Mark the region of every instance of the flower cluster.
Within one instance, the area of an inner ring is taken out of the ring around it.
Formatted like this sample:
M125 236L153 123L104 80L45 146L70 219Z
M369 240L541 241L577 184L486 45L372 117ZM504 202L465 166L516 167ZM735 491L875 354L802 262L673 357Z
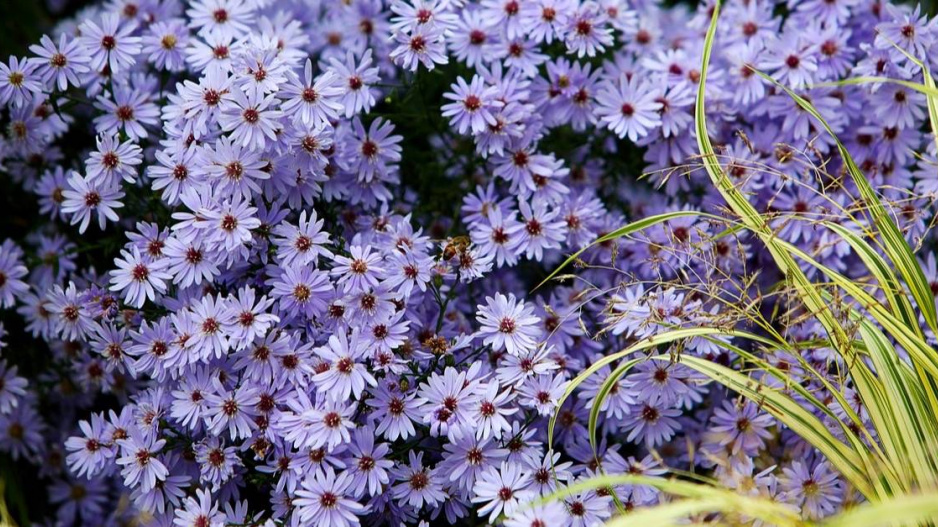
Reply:
M103 525L132 519L153 526L428 524L501 521L511 527L599 525L618 511L657 503L662 496L651 486L618 485L531 507L530 502L600 473L663 476L669 468L710 473L732 488L786 502L810 518L824 517L858 499L817 452L755 405L711 384L676 360L642 362L604 387L620 362L603 366L567 398L570 381L605 355L672 328L699 324L744 325L747 312L759 310L753 289L770 289L780 277L756 242L709 219L682 216L629 238L595 245L581 255L578 279L531 290L568 255L631 220L673 210L721 214L717 194L697 165L693 110L712 5L664 7L653 0L109 0L80 12L0 67L0 170L8 183L34 200L44 221L0 247L0 303L11 343L0 361L0 450L18 463L38 465L55 525ZM893 207L911 244L931 246L929 207L938 191L935 143L930 140L925 96L901 83L844 84L849 77L921 78L920 59L938 68L938 27L918 10L871 0L733 0L724 5L706 88L712 135L725 170L784 239L849 276L859 260L846 243L790 215L831 219L857 202L830 137L780 86L810 99ZM835 355L825 348L803 348L803 358L778 354L768 359L795 375L806 365L831 374L832 384L808 387L820 393L840 385ZM697 337L665 349L733 365L738 357L715 341ZM782 331L799 341L814 342L823 332L794 315ZM596 449L586 426L596 414ZM929 279L938 284L933 257Z

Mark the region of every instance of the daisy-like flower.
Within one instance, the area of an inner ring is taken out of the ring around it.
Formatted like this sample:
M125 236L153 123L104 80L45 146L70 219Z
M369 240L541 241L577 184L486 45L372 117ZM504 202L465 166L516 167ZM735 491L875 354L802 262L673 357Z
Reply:
M228 308L235 320L229 332L232 341L237 347L239 343L249 343L266 334L271 326L279 322L279 317L267 311L274 302L274 299L262 296L258 299L255 289L249 286L243 286L238 290L237 294L230 296Z
M129 141L121 143L118 136L108 134L96 137L97 150L90 154L87 164L87 178L92 179L102 179L106 181L114 181L119 177L131 184L136 180L137 167L142 161L142 149Z
M767 46L767 53L761 66L770 71L772 76L792 88L802 88L814 82L814 76L818 68L816 55L817 47L807 43L802 35L795 31L787 31Z
M11 104L15 106L23 106L43 92L43 87L36 62L25 59L20 59L14 56L10 56L9 63L0 63L0 105Z
M230 200L226 200L219 208L198 211L206 221L198 223L198 227L205 230L209 230L207 239L227 251L235 251L252 240L251 231L259 227L262 223L255 215L258 209L250 206L250 201L241 199L240 194L235 194Z
M554 414L569 382L559 375L541 375L524 380L519 389L520 394L519 401L522 406L533 408L541 416L548 417Z
M442 106L442 116L450 118L450 125L456 128L460 134L465 134L468 130L473 134L477 134L496 124L493 112L505 104L496 98L498 94L498 88L494 86L485 86L483 78L476 74L469 85L462 77L457 78L457 83L451 86L452 92L443 93L444 98L455 101Z
M373 251L371 246L352 245L349 249L349 256L335 255L333 259L335 264L331 270L331 274L338 277L337 285L342 284L345 292L350 293L359 292L378 287L379 280L383 277L385 270L381 263L383 259L380 253Z
M323 246L330 244L330 237L328 233L323 231L324 220L319 219L314 210L308 217L307 210L302 210L297 225L285 222L274 228L272 232L275 237L273 241L277 249L277 258L286 266L298 265L303 266L311 264L313 267L317 266L319 257L334 258L333 254Z
M249 200L256 194L261 194L261 188L259 183L270 178L270 174L264 171L268 161L261 159L261 152L257 149L237 142L235 138L221 137L214 143L214 148L206 147L202 150L203 158L205 163L203 167L209 178L216 183L218 191L227 195L240 195L244 200Z
M8 367L5 359L0 359L0 414L8 414L19 405L20 400L26 395L26 389L29 383L26 379L17 375L18 369L16 365Z
M176 509L174 515L173 525L177 527L223 527L227 522L227 518L224 512L219 511L217 502L213 504L212 495L210 491L205 489L196 489L195 496L190 496L185 499L183 506Z
M511 425L506 418L518 412L519 408L513 408L508 405L516 397L510 388L500 392L498 380L490 380L483 390L480 390L477 400L473 403L472 407L475 414L476 428L476 437L484 439L491 437L495 439L501 439L504 433L511 431Z
M417 433L412 422L420 418L419 403L416 399L416 393L405 394L396 389L389 388L383 381L375 392L371 392L372 398L366 399L366 403L373 408L371 416L377 424L375 433L383 436L390 441L395 441L399 438L404 440Z
M339 84L339 79L332 70L328 70L316 78L313 74L312 60L307 59L305 64L303 78L292 72L288 72L288 82L279 89L278 96L284 100L281 108L284 115L291 116L294 121L318 127L337 119L344 108L339 99L343 92L343 88Z
M426 383L420 385L417 402L421 405L421 410L424 414L423 422L429 425L431 436L446 436L452 440L467 434L474 434L476 429L475 413L471 411L473 405L478 399L478 380L471 381L470 372L457 370L456 368L449 367L444 370L443 374L433 373Z
M250 33L255 19L254 9L258 3L244 0L195 0L186 11L190 20L189 24L190 28L197 30L200 35L206 35L226 37L231 37Z
M229 328L234 324L234 315L220 295L218 297L208 294L191 304L192 319L197 330L190 338L187 344L199 351L199 356L202 361L207 362L213 358L219 359L226 355L230 348L230 343L227 337Z
M137 247L133 246L130 252L121 249L121 257L114 260L117 269L110 272L111 277L110 286L110 291L123 292L124 303L140 309L147 300L154 301L157 295L166 292L166 281L171 280L171 275L163 271L164 260L149 261L142 257Z
M913 11L909 11L891 4L885 4L885 9L890 19L876 26L876 32L875 47L887 50L895 57L905 60L904 54L894 48L897 46L921 60L927 59L930 48L936 43L935 20L929 21L927 15L922 13L920 5L916 5Z
M448 58L445 51L443 32L440 28L427 25L422 25L417 27L411 32L400 31L395 34L394 38L398 45L391 52L390 57L397 64L410 71L416 71L421 64L429 70L433 70L437 64L448 64Z
M578 9L567 19L565 43L569 51L574 52L581 58L585 56L594 57L597 53L601 53L614 42L611 28L607 27L608 15L596 2L589 0L582 3Z
M173 283L179 285L184 288L194 284L200 284L204 282L210 282L219 272L212 253L208 251L202 239L197 237L187 242L182 241L174 236L167 238L163 251L165 262L165 271L172 277Z
M497 292L495 297L486 297L486 305L477 305L477 317L481 326L475 336L483 339L483 343L491 346L497 350L505 350L512 355L520 355L533 351L541 335L540 318L535 315L532 307L526 306L523 301L518 301L512 293L507 296Z
M68 287L64 290L56 284L50 294L50 300L46 309L56 316L55 330L63 339L72 340L78 340L93 329L93 321L85 302L81 300L76 286L74 282L69 282Z
M721 408L715 409L713 419L714 426L709 430L716 435L721 446L730 445L731 451L734 455L742 451L748 456L756 456L763 447L766 439L771 438L773 434L769 429L774 423L772 416L766 413L760 413L756 405L746 402L741 405L729 400L725 400Z
M189 39L189 33L186 29L184 21L179 19L173 19L166 21L159 21L151 24L141 38L141 54L158 69L176 72L185 70L185 58L183 51L187 46Z
M611 515L612 497L607 494L600 494L592 490L588 490L574 495L563 500L566 514L566 524L572 527L589 527L603 524Z
M218 378L213 378L214 393L206 394L207 406L205 417L208 423L208 428L212 434L221 435L227 428L231 441L249 438L257 425L254 419L258 414L255 408L260 400L257 388L246 384L242 385L231 391L227 390L221 383Z
M786 500L801 506L803 514L806 518L819 519L829 515L835 511L837 506L843 502L843 489L836 473L832 470L826 461L817 462L812 469L808 464L798 461L793 461L790 466L782 469L783 475L779 478Z
M241 464L237 452L237 446L225 447L218 437L210 436L203 441L195 445L194 450L196 461L200 466L201 481L212 486L212 488L217 489L231 478L235 472L235 468Z
M328 365L328 369L317 373L312 379L321 393L325 393L335 401L346 401L351 394L356 400L360 399L366 385L376 386L376 380L368 371L365 365L361 362L368 350L362 343L357 332L353 332L350 339L343 332L330 336L327 345L314 349L315 353Z
M14 306L18 297L20 298L29 291L29 286L22 280L28 273L28 269L22 264L23 252L12 240L6 239L0 246L0 308L10 308Z
M416 453L412 450L408 451L409 458L409 464L396 467L392 472L396 483L391 489L392 496L401 504L406 504L419 510L425 504L432 508L446 499L439 476L435 470L430 470L423 465L423 452Z
M283 128L279 121L283 113L275 103L275 94L264 95L254 92L247 94L237 89L231 92L232 104L227 106L222 112L219 118L219 122L223 130L230 133L231 141L252 150L263 150L269 141L277 142L277 133Z
M103 14L99 25L89 18L81 26L81 40L87 50L91 51L90 66L98 72L107 66L112 74L118 74L122 68L129 68L136 63L135 56L141 53L140 38L132 35L137 25L131 22L123 24L116 13Z
M626 417L623 425L626 430L630 430L628 440L637 442L642 439L649 447L655 447L669 440L680 426L676 418L681 415L680 410L665 407L661 404L637 404Z
M83 436L72 436L65 441L65 448L69 453L66 458L66 462L71 470L78 476L93 477L104 467L106 463L114 458L115 450L106 436L106 429L107 423L101 414L92 414L90 422L85 420L79 421L79 427Z
M124 196L118 185L111 181L99 180L94 180L89 176L84 177L75 171L68 179L69 189L63 191L62 213L71 216L71 225L79 224L79 233L84 233L92 219L92 215L96 213L99 229L104 230L107 220L115 222L120 220L115 210L124 206L120 201Z
M302 315L308 318L312 318L325 312L334 290L327 273L307 266L289 266L284 269L282 274L272 283L272 297L278 299L282 314L291 317Z
M368 113L375 103L375 97L371 87L380 80L378 67L373 67L372 48L367 48L356 65L355 54L348 50L345 62L341 62L335 57L330 58L330 66L338 78L337 83L342 89L342 96L339 102L344 109L345 117L349 118L360 112Z
M94 123L99 133L110 135L115 135L122 130L131 140L136 141L149 135L144 125L154 127L159 123L159 110L155 103L151 100L152 96L149 92L127 87L116 87L112 97L99 96L95 104L96 108L102 111L103 115L95 118Z
M374 120L366 131L359 117L354 117L348 139L350 151L346 156L345 163L351 172L357 174L358 181L367 183L377 178L384 178L396 168L396 164L401 160L401 148L400 143L404 137L397 135L391 135L394 130L394 126L391 122L379 117Z
M480 475L473 487L474 496L471 502L485 505L480 507L478 512L481 517L489 513L489 521L494 522L496 517L503 513L507 516L511 516L522 504L536 496L528 487L531 481L530 475L515 463L502 462L500 469L491 467Z
M124 484L130 487L140 486L144 491L154 488L158 482L165 480L169 474L168 470L157 455L167 443L164 439L157 439L155 434L145 434L135 427L129 430L129 437L117 441L121 453L117 460L117 464L123 467L121 474L124 478Z
M39 45L32 45L29 49L38 57L29 59L37 65L37 73L42 79L44 84L55 86L61 91L65 91L69 84L76 87L82 85L79 76L89 71L88 63L92 60L87 53L83 44L77 38L69 39L66 32L61 32L57 46L48 35L43 35Z
M390 480L388 470L394 466L394 462L384 457L391 451L387 443L375 443L375 429L371 426L364 426L356 430L350 448L352 456L348 471L352 476L352 487L351 494L358 499L367 493L371 496L377 496L385 485L389 484Z
M597 106L595 111L597 116L603 124L621 138L627 137L634 142L646 136L662 123L658 112L661 108L661 103L656 101L656 95L647 83L638 80L634 75L631 79L622 74L616 83L609 80L603 81L596 96Z
M359 524L358 515L364 514L365 507L350 497L353 492L353 478L349 471L343 471L337 476L332 467L327 467L323 470L317 471L301 481L301 488L296 491L297 496L293 501L299 520L307 525L314 525L334 527L347 527Z

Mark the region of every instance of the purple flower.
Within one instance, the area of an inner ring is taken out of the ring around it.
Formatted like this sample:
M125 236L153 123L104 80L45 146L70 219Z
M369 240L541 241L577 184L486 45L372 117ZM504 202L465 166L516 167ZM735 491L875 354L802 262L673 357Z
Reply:
M135 245L130 252L121 250L122 259L115 259L116 270L111 271L111 291L123 292L124 302L136 308L141 308L147 300L154 301L157 295L166 292L166 281L170 280L171 275L163 270L163 261L146 262L140 253Z
M662 107L661 103L656 101L655 95L647 84L634 77L629 78L622 74L616 83L610 80L606 80L602 83L596 96L597 103L596 114L601 122L621 138L627 137L634 142L647 135L661 124L658 112Z
M255 407L260 400L256 388L246 385L240 386L229 392L216 377L212 382L213 391L205 395L207 402L205 417L208 429L214 434L221 435L227 428L231 441L250 437L257 424L253 418L258 414Z
M334 527L346 527L359 524L358 515L364 513L365 507L349 497L353 480L349 472L342 472L337 476L331 467L327 467L324 471L319 471L305 478L296 493L297 497L294 501L299 519L304 523Z
M83 74L89 70L88 64L92 58L86 53L84 45L77 38L69 39L64 31L59 37L59 42L57 46L46 34L40 40L41 45L33 45L28 49L38 56L29 60L37 65L37 74L41 76L43 83L58 87L59 91L65 91L69 84L76 87L81 85L78 74Z
M64 200L62 204L62 213L71 217L71 225L79 224L79 233L84 233L91 221L93 213L97 213L98 225L100 229L104 230L107 219L116 222L119 218L115 210L124 206L121 200L125 195L113 181L93 180L90 176L84 177L74 171L68 180L69 189L62 192Z
M395 468L392 472L396 484L391 487L392 496L401 504L405 504L418 509L424 506L434 507L446 498L443 492L439 474L434 470L430 470L423 465L423 453L415 453L412 449L409 453L409 463Z
M318 372L312 378L319 391L326 394L336 401L347 401L351 395L357 400L361 399L362 393L367 385L376 386L376 381L361 361L365 357L366 349L362 344L358 332L353 332L349 339L342 331L330 337L327 345L316 349L315 353L328 365L327 370Z
M512 355L520 355L533 350L541 333L538 326L540 319L533 314L533 308L526 306L523 301L519 302L512 293L507 296L497 292L495 297L486 297L486 305L477 305L477 314L481 327L475 337L481 337L484 343L491 346L497 350L505 350Z
M472 78L471 84L467 84L462 77L458 78L456 84L451 85L452 93L445 93L443 97L455 101L442 106L442 115L450 118L450 125L456 128L460 134L465 134L468 130L473 134L477 134L485 130L487 126L493 126L497 123L492 112L503 106L503 102L496 99L497 88L493 86L484 86L482 78L477 75Z
M533 492L528 489L530 482L530 475L512 463L502 462L500 470L492 466L480 475L473 488L475 497L471 500L475 503L485 504L478 510L479 516L489 515L489 522L494 521L501 513L510 516L526 501L534 498Z
M140 486L144 491L154 488L158 482L165 480L169 473L166 467L157 455L162 450L166 443L165 439L157 439L154 434L145 434L136 428L130 428L129 437L116 441L120 448L120 454L116 461L118 465L122 466L121 475L123 476L125 485L132 487Z

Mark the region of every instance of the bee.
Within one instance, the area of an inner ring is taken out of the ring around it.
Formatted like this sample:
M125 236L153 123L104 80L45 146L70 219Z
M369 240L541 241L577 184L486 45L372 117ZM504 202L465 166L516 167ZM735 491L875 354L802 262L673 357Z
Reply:
M444 260L449 261L458 254L463 252L467 249L471 242L468 236L457 236L448 240L444 247L442 255Z

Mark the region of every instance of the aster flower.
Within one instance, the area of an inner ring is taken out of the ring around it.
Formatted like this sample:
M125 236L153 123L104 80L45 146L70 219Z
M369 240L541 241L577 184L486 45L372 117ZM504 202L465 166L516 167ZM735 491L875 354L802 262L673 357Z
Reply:
M327 345L316 349L315 353L329 366L325 371L318 372L311 378L322 393L326 393L336 401L346 401L351 394L356 400L360 399L366 385L376 386L376 381L361 361L367 350L362 344L356 331L348 338L341 332L335 335L330 336Z
M57 46L47 35L43 35L39 45L33 45L29 48L37 57L28 59L37 65L37 73L41 76L43 83L55 86L61 91L65 91L69 84L76 87L82 85L78 75L83 74L89 70L88 64L92 59L87 53L83 44L77 39L69 39L64 31L59 37L59 42Z
M130 183L135 182L137 167L142 161L142 150L136 145L130 142L120 142L119 138L113 135L96 136L97 151L91 153L87 165L87 178L103 179L105 181L113 181L119 177Z
M530 484L530 475L513 463L502 462L500 469L491 467L480 475L473 488L473 503L485 504L477 511L481 517L488 513L490 522L503 513L507 516L511 516L525 501L534 498L534 494L527 488Z
M279 120L283 113L275 104L275 94L266 95L254 93L246 94L240 90L232 90L231 95L231 104L226 106L219 116L219 123L224 131L229 132L231 141L251 150L261 150L266 146L268 141L277 142L277 134L282 127Z
M318 471L304 479L294 501L299 519L306 523L334 527L346 527L360 524L357 515L364 513L365 507L349 497L353 480L349 472L342 472L337 476L331 467L327 467L324 471Z
M597 3L590 0L582 3L576 11L571 13L566 23L565 32L566 36L565 43L569 52L576 52L579 58L586 56L591 57L603 52L605 48L613 44L612 29L605 26L608 20L607 12L601 9Z
M225 447L223 442L216 437L209 437L204 441L199 443L194 447L195 459L200 466L201 482L207 484L216 489L226 482L234 475L235 467L240 465L236 447Z
M22 264L23 252L12 240L6 239L0 246L0 308L11 308L16 304L16 300L29 290L29 286L22 280L28 273L28 269Z
M271 294L273 298L277 299L284 315L291 317L302 315L309 318L319 315L326 311L328 299L332 296L334 290L327 274L323 271L312 269L306 266L291 266L284 269L282 274L272 284L273 288Z
M788 31L773 41L771 45L767 46L768 52L762 66L771 71L771 75L781 82L787 83L789 87L797 89L812 83L814 79L814 75L817 70L816 47L807 44L799 33L792 31Z
M23 106L29 101L39 96L43 91L43 87L39 73L37 72L38 66L36 62L25 59L20 59L14 56L10 56L8 64L0 62L0 105L12 104L14 106Z
M346 168L356 174L359 181L367 183L376 178L382 179L386 177L396 169L396 165L401 159L401 148L399 144L403 137L399 135L391 135L394 130L394 124L379 117L374 120L366 131L359 118L355 117L352 122L352 127L347 137L350 149L345 159Z
M469 410L477 399L477 382L470 382L467 371L459 371L454 368L446 368L441 376L434 372L426 382L420 385L417 403L420 404L424 423L429 425L431 436L446 436L453 439L474 431L477 424L474 413Z
M158 123L159 111L157 106L151 99L151 94L145 91L120 86L115 88L112 97L99 96L96 101L95 107L104 113L93 121L99 134L114 135L121 131L134 141L149 136L145 126L155 127Z
M225 513L218 510L218 503L213 503L211 491L201 489L197 489L194 496L190 496L185 499L183 506L175 510L173 524L178 527L222 527L228 522Z
M425 504L432 508L443 501L446 497L442 490L439 474L435 471L427 468L423 465L423 453L415 453L412 449L409 453L409 463L395 468L392 472L396 484L391 487L392 496L401 504L405 504L418 509Z
M886 12L891 19L876 26L876 32L875 47L882 49L890 50L893 55L900 57L901 53L893 49L896 45L921 60L927 57L928 50L935 42L935 19L929 22L927 16L921 13L921 6L917 5L911 12L892 5L885 5Z
M129 487L140 485L142 489L147 490L154 488L159 481L165 480L169 473L166 467L157 456L167 442L163 439L157 439L154 434L145 434L136 428L130 428L128 438L118 440L117 443L120 448L120 455L115 462L123 467L121 474L124 478L124 483Z
M71 217L71 225L79 224L79 233L84 233L91 221L93 213L97 213L98 227L103 230L108 219L115 222L119 219L114 209L124 207L120 200L124 197L124 193L113 182L94 179L89 176L84 177L73 171L68 180L69 189L63 191L62 213Z
M90 66L95 70L101 70L106 65L113 74L119 73L122 68L129 68L136 63L135 56L139 54L141 50L139 37L131 36L136 28L136 23L122 23L115 13L101 15L100 25L90 19L86 20L81 27L81 40L87 50L91 51Z
M289 80L279 91L278 96L284 99L281 109L285 115L292 116L294 121L314 126L320 126L338 118L340 113L344 109L339 98L343 91L339 84L339 79L332 70L327 70L316 79L313 74L312 61L307 58L302 78L292 72L288 74Z
M477 305L477 314L481 327L475 336L483 338L483 342L498 350L505 349L510 355L519 355L533 350L540 335L539 325L540 319L533 314L533 309L518 301L512 293L507 296L497 292L495 297L486 297L486 305Z
M813 468L800 461L793 461L790 467L782 468L781 486L788 501L794 502L801 506L803 515L807 518L821 518L832 513L837 505L843 501L841 485L836 475L824 461L815 464Z
M421 417L418 411L420 404L416 399L416 393L405 394L390 388L382 382L376 391L372 392L373 398L366 399L366 403L374 409L371 415L377 425L374 433L385 436L389 441L394 441L400 438L405 440L416 433L413 423Z
M597 103L596 114L601 122L621 138L627 137L633 142L646 135L661 124L660 118L657 113L662 107L661 103L655 100L655 96L648 85L634 77L628 78L622 74L616 84L608 80L602 83L596 96Z
M173 72L178 72L185 69L185 58L183 51L188 44L189 34L183 21L178 19L172 19L167 21L159 21L151 24L141 38L141 54L157 68Z
M649 447L655 447L669 440L679 427L678 421L674 418L680 416L681 412L675 409L665 407L660 404L651 404L645 403L636 405L625 420L624 425L630 432L627 439L634 441L643 440Z
M206 394L207 406L205 417L208 429L215 435L221 435L226 429L232 441L250 437L257 425L253 419L257 414L255 407L260 399L254 386L242 385L229 392L216 377L212 382L213 392Z
M765 413L760 413L757 407L751 403L738 404L731 401L724 401L723 406L714 411L712 432L718 436L720 445L724 446L729 445L733 454L743 451L747 456L754 456L763 448L765 440L772 437L772 433L767 429L775 423L772 417Z
M390 482L388 470L394 466L393 460L385 459L391 448L385 443L375 444L375 429L369 425L356 430L350 449L352 458L348 472L351 476L351 494L357 498L362 497L366 493L371 496L378 496L382 488Z
M477 134L485 130L487 126L492 126L496 124L492 112L505 104L496 99L497 90L495 86L484 86L483 79L477 75L471 79L471 84L467 84L462 77L458 78L456 84L451 85L452 93L444 93L443 97L454 102L443 105L441 109L443 117L450 117L450 125L456 128L460 134L465 134L468 130L473 134Z
M342 284L345 292L358 292L370 287L378 287L378 280L382 278L385 271L380 253L374 252L372 246L363 246L353 245L349 247L349 256L337 255L333 257L335 264L331 270L331 274L338 277L337 285Z
M121 251L122 258L113 261L118 269L111 271L111 291L123 292L124 302L139 309L147 300L154 301L157 294L166 293L166 281L170 280L171 275L163 270L163 262L159 260L150 262L146 261L141 255L138 249L135 245L130 253L126 250Z
M437 64L448 64L448 58L446 54L442 29L425 25L421 25L409 32L400 31L393 36L398 44L392 51L390 57L402 67L411 71L416 71L421 64L429 70L433 70Z
M325 220L319 219L315 211L307 217L307 210L302 210L297 225L282 223L273 229L272 233L276 236L273 243L278 247L277 257L285 265L317 265L319 257L333 258L333 254L323 247L330 243L330 237L328 233L321 231Z
M337 57L330 58L330 66L337 77L337 84L342 87L342 97L339 102L344 109L345 117L349 118L358 113L368 113L375 103L375 98L371 87L380 80L378 67L373 67L372 49L368 48L361 56L357 64L354 55L349 51L344 62L339 61Z
M190 19L190 27L197 30L201 35L215 35L232 36L250 32L250 25L254 20L254 7L252 3L241 0L196 0L186 12Z

